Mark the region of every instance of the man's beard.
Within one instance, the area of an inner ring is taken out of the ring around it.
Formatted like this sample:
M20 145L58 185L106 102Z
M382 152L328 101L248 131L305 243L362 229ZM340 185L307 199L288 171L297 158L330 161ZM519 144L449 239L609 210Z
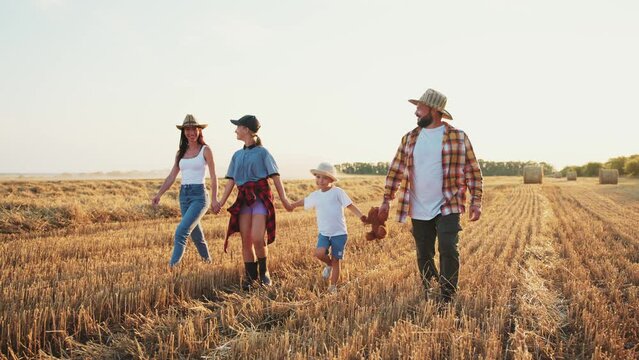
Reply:
M418 119L417 125L420 127L425 128L429 126L433 121L432 115L429 113L424 116Z

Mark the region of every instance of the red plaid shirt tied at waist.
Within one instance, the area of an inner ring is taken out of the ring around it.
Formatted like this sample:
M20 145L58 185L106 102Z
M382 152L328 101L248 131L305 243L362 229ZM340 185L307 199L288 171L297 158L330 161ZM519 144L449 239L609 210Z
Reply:
M446 202L441 207L441 215L465 212L466 190L469 190L471 197L470 205L481 207L483 181L482 174L470 141L465 133L444 122L445 130L442 142L443 194ZM395 198L395 194L398 190L398 206L396 219L400 222L405 222L407 217L411 214L410 190L412 185L413 163L413 153L418 136L422 128L417 127L403 137L401 143L391 164L386 179L384 198L391 200Z
M238 192L237 199L227 211L231 214L224 246L224 252L227 253L228 241L229 237L233 234L240 231L239 221L240 211L243 205L250 206L257 200L262 201L268 212L266 219L267 244L274 242L276 235L276 223L275 210L273 202L273 196L267 179L261 179L255 182L248 182L238 187Z

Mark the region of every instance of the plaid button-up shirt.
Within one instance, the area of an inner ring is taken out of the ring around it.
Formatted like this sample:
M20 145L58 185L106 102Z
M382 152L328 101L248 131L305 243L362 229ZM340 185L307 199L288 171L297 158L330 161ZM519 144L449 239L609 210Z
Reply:
M445 130L442 142L443 193L445 201L441 208L441 215L465 212L466 190L469 190L471 197L470 205L481 207L483 180L480 168L469 139L465 133L444 122ZM412 185L413 163L413 153L418 136L422 128L417 127L405 135L390 166L386 181L384 197L390 200L395 199L395 194L399 189L398 198L397 221L405 223L407 216L411 216L411 207L410 190Z

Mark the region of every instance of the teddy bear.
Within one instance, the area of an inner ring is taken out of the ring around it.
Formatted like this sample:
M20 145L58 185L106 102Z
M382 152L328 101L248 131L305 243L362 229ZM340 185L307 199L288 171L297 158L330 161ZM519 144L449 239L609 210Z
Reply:
M387 232L385 223L389 214L381 214L386 216L380 216L379 207L372 207L369 211L367 216L365 216L364 223L373 225L370 227L373 229L365 234L367 240L382 239L386 237Z

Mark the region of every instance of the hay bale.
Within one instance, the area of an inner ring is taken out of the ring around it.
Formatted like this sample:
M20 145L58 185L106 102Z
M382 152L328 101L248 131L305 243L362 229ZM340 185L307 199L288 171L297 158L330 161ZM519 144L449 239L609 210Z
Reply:
M575 171L568 171L567 174L567 180L570 181L576 181L577 179L577 172Z
M617 169L600 169L599 174L599 183L602 184L618 184L618 179L619 175Z
M523 173L524 180L524 184L541 184L543 179L543 169L541 166L533 165L524 166Z

